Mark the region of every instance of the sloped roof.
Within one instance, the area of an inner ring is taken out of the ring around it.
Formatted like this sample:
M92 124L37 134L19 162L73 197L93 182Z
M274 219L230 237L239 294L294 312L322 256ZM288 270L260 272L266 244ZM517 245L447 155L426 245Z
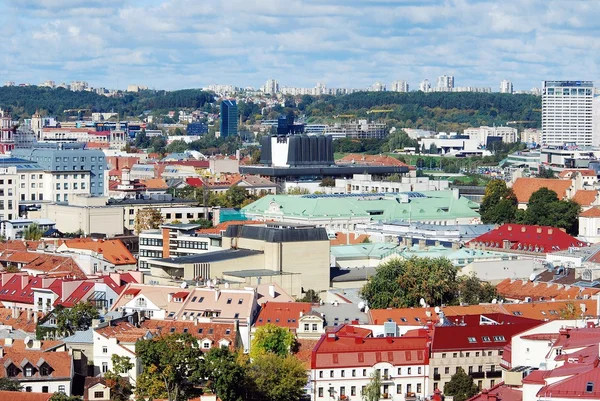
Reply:
M236 344L236 333L234 324L228 323L205 323L179 320L177 321L155 320L146 320L140 323L140 328L149 330L160 335L166 335L176 333L188 333L199 340L209 339L213 347L219 347L218 341L227 340L229 343L229 348L234 349Z
M84 281L69 295L67 299L57 302L62 305L69 308L74 306L78 303L87 301L89 294L94 292L95 285L94 282L88 281Z
M13 312L10 308L0 307L0 325L11 326L13 330L21 330L27 333L36 333L36 324L33 318L34 313L38 313L38 319L41 319L44 315L42 312L30 312L29 318L27 311L19 310L17 318L13 318L12 312Z
M519 203L528 203L532 194L542 188L547 188L557 193L558 199L564 199L567 194L567 190L573 185L571 180L552 179L521 177L516 180L512 187L512 189Z
M600 289L596 288L586 288L559 284L555 283L535 282L527 280L519 280L505 279L496 286L499 295L509 299L513 299L524 300L528 297L537 300L561 299L561 300L581 298L586 295L590 296L599 293Z
M483 244L500 250L504 249L504 240L510 241L510 250L520 250L541 253L546 253L559 250L565 250L571 247L580 247L588 245L556 227L512 224L505 224L495 229L473 239L468 243Z
M151 179L141 180L141 183L148 189L168 189L168 186L163 178L153 178Z
M19 401L49 401L54 394L55 393L44 393L22 392L4 391L0 391L0 399L4 400Z
M121 240L117 239L101 240L96 241L92 240L87 241L71 240L65 241L65 245L70 248L91 250L98 253L102 254L107 261L117 266L124 265L137 264L136 260Z
M189 177L185 179L185 183L193 187L200 188L205 185L202 179L197 177Z
M108 326L95 329L95 332L107 338L116 338L119 342L126 343L134 343L139 340L144 338L144 337L148 332L156 334L156 331L145 328L137 327L128 322L124 321L123 322L119 322L113 325L109 324Z
M593 177L597 176L597 173L592 169L566 169L562 171L557 175L561 178L569 178L573 177L575 173L579 173L583 176Z
M498 401L523 401L523 390L512 387L504 385L504 382L500 382L488 390L484 389L481 393L467 400L468 401L487 401L489 400L488 396L494 395L496 397L494 399Z
M369 235L365 234L361 234L357 235L353 233L349 233L335 232L335 239L331 239L330 242L331 246L345 245L349 244L351 245L363 243L369 239Z
M40 254L40 256L33 261L23 266L23 270L31 270L44 273L51 277L68 277L85 279L86 276L74 260L70 257L60 256L52 254Z
M60 344L63 342L50 342L46 341L42 343L42 349L38 350L26 349L22 340L15 340L11 346L3 346L4 355L0 360L0 377L7 377L6 369L12 363L19 368L19 372L15 380L24 379L24 370L19 366L20 362L26 359L34 364L43 359L52 369L51 376L53 380L61 379L70 380L72 376L72 357L67 351L53 352L46 352L52 343L56 343ZM44 378L38 370L34 370L33 378L40 380Z
M596 399L600 398L600 367L596 367L592 364L588 365L583 365L582 370L586 369L586 371L581 372L572 376L541 388L536 395L539 397L566 398L585 398ZM587 387L588 383L592 384L590 391L589 392Z
M596 218L600 217L600 208L598 207L593 207L579 214L580 217L592 218Z
M285 327L291 329L296 329L298 326L298 320L302 314L305 314L311 311L312 304L304 302L268 302L263 304L261 310L255 323L255 326L259 327L269 324L273 324L280 327Z
M359 154L353 153L355 154L349 154L338 160L337 163L341 164L354 163L362 165L383 166L404 166L408 167L408 165L393 157L385 155L373 155Z
M596 190L578 190L575 194L572 200L582 206L589 206L595 201L597 196L598 196L598 191Z
M220 234L225 231L226 231L229 226L234 225L238 225L261 224L265 224L265 221L249 220L233 220L220 223L216 226L211 228L197 230L197 233L204 234Z

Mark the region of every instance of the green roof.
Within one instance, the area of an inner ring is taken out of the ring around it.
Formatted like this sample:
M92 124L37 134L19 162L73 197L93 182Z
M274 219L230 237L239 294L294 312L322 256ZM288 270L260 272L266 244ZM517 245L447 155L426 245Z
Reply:
M477 204L464 197L455 198L452 191L428 191L423 193L424 197L410 198L408 202L402 202L400 196L390 195L373 196L365 193L365 198L354 196L324 197L309 198L301 196L281 195L267 195L247 206L242 209L246 215L274 216L279 215L290 217L311 219L357 217L369 217L373 220L411 220L418 221L439 220L461 218L478 218L479 214L474 209L478 208Z

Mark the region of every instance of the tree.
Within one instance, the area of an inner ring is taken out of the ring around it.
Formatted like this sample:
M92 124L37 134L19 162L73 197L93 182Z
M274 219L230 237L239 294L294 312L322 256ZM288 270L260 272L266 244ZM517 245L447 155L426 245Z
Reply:
M134 366L129 357L113 354L111 358L113 369L103 374L106 381L106 385L110 388L111 401L128 401L133 393L133 387L131 384L129 379L122 377L122 375L128 373Z
M204 376L208 381L207 387L223 401L243 401L247 399L247 391L249 386L247 386L246 370L247 366L238 363L237 356L227 348L214 348L204 355L204 367L205 371Z
M309 289L305 292L303 297L298 299L297 302L301 302L318 303L320 302L320 299L319 295L316 291L312 289Z
M49 401L83 401L83 398L79 396L67 396L65 393L61 392L56 392L50 397Z
M21 385L17 381L13 380L3 377L4 378L0 378L0 391L21 391L23 390Z
M201 229L211 228L214 226L213 225L212 221L207 219L202 218L198 218L200 219L190 220L191 225L192 224L199 224Z
M254 335L251 346L251 356L254 358L265 353L273 353L280 356L288 355L295 344L295 338L293 333L289 329L271 324L266 324L266 325L258 327Z
M226 202L228 207L237 208L241 207L244 202L249 198L248 192L242 187L236 186L232 186L234 187L229 188L225 193Z
M307 188L297 187L293 187L287 190L287 192L288 195L301 195L310 194L310 192Z
M324 177L321 182L320 185L322 187L335 187L335 179L331 177Z
M188 148L188 144L182 140L176 140L172 142L166 147L166 152L169 153L181 153L185 152Z
M466 374L462 368L458 367L456 373L452 375L451 379L444 387L444 394L447 395L453 396L455 401L463 401L468 399L472 397L478 393L478 387L474 383L472 377Z
M304 365L293 355L282 356L272 353L265 353L254 357L248 371L248 377L252 384L253 390L250 398L254 401L299 401L304 393L304 387L307 382L307 377Z
M517 222L521 224L548 226L556 227L565 229L570 234L577 235L578 231L578 216L581 209L580 205L571 200L559 200L556 192L544 187L533 193L530 197L527 209L517 215Z
M144 208L146 209L141 209L136 213L134 229L137 235L138 234L143 231L153 229L158 229L160 225L164 223L164 219L160 211L156 208Z
M40 226L36 223L33 223L23 230L23 238L26 240L31 240L36 241L42 238L44 232Z
M140 359L143 369L142 374L138 376L136 391L136 397L166 398L170 401L184 401L199 394L199 386L202 380L203 366L202 352L196 339L186 332L185 334L173 334L151 339L141 340L136 343L136 353Z
M369 383L365 388L361 395L364 401L379 401L381 397L381 388L382 384L379 370L375 370L372 374Z
M413 257L409 259L393 259L378 267L375 275L370 278L361 291L362 296L366 299L370 308L407 307L419 306L421 297L429 305L451 304L457 301L458 296L457 289L457 269L447 258L421 258Z
M87 330L91 325L93 319L97 319L99 315L98 310L89 302L80 302L75 304L72 308L66 308L59 305L54 311L56 318L57 328L60 333L72 334L76 331L80 331Z
M544 166L540 166L539 171L537 176L540 178L544 178L551 179L557 178L555 172L550 168L546 169Z
M480 213L482 222L486 224L501 224L515 221L517 208L517 201L512 189L508 188L505 181L501 180L492 180L487 184L484 196L480 206Z
M498 297L496 288L492 285L486 282L483 282L476 277L474 273L467 276L461 276L458 281L458 285L460 297L460 301L472 305L476 305L480 303L487 303Z

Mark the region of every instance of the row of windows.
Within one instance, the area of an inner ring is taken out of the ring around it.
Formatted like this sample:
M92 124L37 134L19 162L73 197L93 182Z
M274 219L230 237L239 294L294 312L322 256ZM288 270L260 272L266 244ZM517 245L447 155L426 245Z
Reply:
M208 244L207 242L189 241L178 241L179 247L184 248L191 249L195 249L208 250Z
M412 367L406 367L404 371L401 366L397 368L397 376L402 376L404 372L404 375L408 376L413 374L414 371L418 375L422 375L422 367L419 366L415 371ZM382 370L377 368L377 370L380 376L384 378L390 378L390 370L386 368ZM355 369L350 370L351 377L357 377L357 370ZM335 378L335 370L330 370L328 378ZM340 377L346 377L346 370L340 370ZM367 369L362 369L362 377L367 377ZM319 378L324 378L324 371L320 369L319 374ZM336 355L334 353L334 360Z
M491 372L495 372L496 370L496 366L494 365L490 365L488 371ZM450 371L450 367L445 367L444 370L444 374L447 375L451 374ZM477 372L484 372L484 368L483 365L479 365L478 368ZM439 373L439 368L435 366L434 371L434 375L438 375ZM473 366L469 366L468 369L468 373L473 373ZM453 373L457 373L461 367L459 366L458 365Z
M202 213L197 213L195 217L194 213L187 213L186 216L187 219L191 219L196 218L194 217L200 218L203 216ZM182 219L183 217L183 213L175 213L175 219ZM166 213L165 216L166 219L172 219L172 213Z
M493 355L493 351L476 351L475 353L475 357L486 356L491 356ZM467 358L471 356L471 352L464 352L466 353L461 352L460 357L467 357ZM452 354L452 358L458 358L460 353L455 352ZM495 341L504 341L502 340L496 340L496 338L505 338L502 336L494 336ZM447 353L442 353L440 358L445 358L447 357ZM499 350L497 355L502 356L503 354L503 350ZM472 337L469 337L469 342L471 342ZM488 341L489 343L489 337L484 337L488 339L487 343Z
M76 161L84 162L86 161L86 157L73 157L73 162L78 162ZM69 158L68 157L64 157L62 158L63 162L68 162L69 160ZM98 157L98 162L103 162L104 160L104 158L102 157ZM61 157L56 157L55 160L56 162L60 162L61 161ZM91 161L94 162L96 161L96 157L91 157ZM44 159L47 161L49 161L48 157Z
M357 386L350 386L349 394L347 394L345 386L341 386L337 392L334 387L330 387L327 391L329 397L337 399L341 399L347 396L356 396ZM394 389L394 385L386 385L388 384L382 386L381 394L389 394L390 390ZM417 395L422 392L422 384L417 382L415 387ZM409 383L410 384L406 384L406 393L413 393L413 385ZM402 394L402 384L395 385L396 394ZM319 386L318 391L318 397L324 397L324 388ZM366 386L362 386L361 391L361 395L365 394Z
M73 183L72 187L74 190L78 190L79 188L84 189L86 189L86 182L82 182L80 183ZM63 183L63 188L64 190L68 190L69 188L69 183ZM56 190L60 190L62 188L61 187L60 183L56 183Z
M58 388L58 392L65 393L66 389L65 390L65 385L59 385ZM49 393L49 387L47 386L42 386L42 393ZM32 392L32 387L30 386L26 386L25 389L26 392ZM103 393L101 397L95 397L97 398L101 398L103 397Z
M148 250L144 249L140 249L140 256L145 257L161 258L164 256L163 255L162 251Z
M163 240L158 238L148 238L140 237L140 245L158 246L162 246L163 244Z

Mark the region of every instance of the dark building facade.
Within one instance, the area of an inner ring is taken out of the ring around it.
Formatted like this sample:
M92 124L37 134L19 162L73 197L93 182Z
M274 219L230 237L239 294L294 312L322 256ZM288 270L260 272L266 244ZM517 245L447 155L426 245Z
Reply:
M220 133L221 137L226 137L236 135L238 134L238 109L237 104L235 100L224 100L221 102L220 117Z

